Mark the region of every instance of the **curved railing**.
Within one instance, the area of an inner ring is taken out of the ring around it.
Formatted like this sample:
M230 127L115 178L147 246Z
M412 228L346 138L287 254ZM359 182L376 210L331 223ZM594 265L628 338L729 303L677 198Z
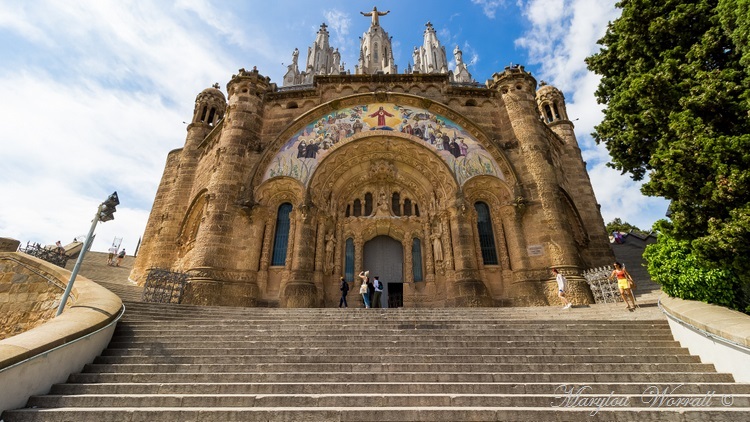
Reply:
M750 316L719 306L696 301L692 301L669 297L662 297L659 301L659 307L666 316L675 339L690 350L691 354L699 355L704 363L712 363L718 371L730 373L734 376L735 380L741 382L750 382Z
M118 296L84 277L78 277L70 295L70 304L60 316L51 319L32 329L0 341L0 411L24 406L29 396L48 392L52 384L64 382L71 373L80 372L85 364L92 362L107 345L124 310L122 302ZM37 274L41 271L53 281L54 288L63 289L67 286L69 271L56 267L39 259L19 253L0 253L0 267L6 268L6 272L22 271L26 273Z

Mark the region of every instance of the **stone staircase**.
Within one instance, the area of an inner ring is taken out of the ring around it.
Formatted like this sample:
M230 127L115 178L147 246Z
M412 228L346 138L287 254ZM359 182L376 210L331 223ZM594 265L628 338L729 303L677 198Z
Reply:
M3 412L2 421L347 421L450 421L657 420L661 421L750 420L750 385L734 383L731 375L717 373L674 341L664 318L636 319L620 307L576 308L565 311L548 308L442 309L268 309L224 308L126 302L127 310L108 348L79 374L72 375L67 383L54 386L48 395L30 398L27 408Z

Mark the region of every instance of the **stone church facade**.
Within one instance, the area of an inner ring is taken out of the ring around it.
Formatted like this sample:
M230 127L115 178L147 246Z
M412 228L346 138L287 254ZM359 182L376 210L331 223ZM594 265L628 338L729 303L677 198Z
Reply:
M575 303L592 303L591 294L581 274L586 269L611 263L614 258L561 91L537 81L521 66L511 66L493 75L484 86L474 82L456 46L452 71L430 22L426 26L423 45L414 49L413 62L401 74L393 62L390 37L379 24L386 13L375 10L364 14L372 23L364 34L354 75L345 69L337 50L329 46L327 29L323 24L309 52L304 70L299 70L296 49L281 88L256 71L240 70L226 85L226 98L217 85L199 93L184 146L169 153L131 279L143 285L150 268L165 268L189 274L182 302L209 305L299 307L337 306L340 276L351 282L350 306L358 304L359 272L367 269L384 283L383 307L516 306L557 304L556 287L549 269L555 266L569 279L569 294Z

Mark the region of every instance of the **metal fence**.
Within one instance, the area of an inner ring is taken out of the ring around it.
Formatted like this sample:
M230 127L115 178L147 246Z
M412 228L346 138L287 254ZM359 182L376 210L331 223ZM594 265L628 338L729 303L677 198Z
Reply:
M622 302L617 283L617 280L610 280L609 278L612 272L612 268L608 266L591 269L583 272L583 275L589 285L594 297L596 303L613 303Z
M19 248L19 251L51 263L60 267L65 268L67 262L70 257L56 248L48 248L44 247L39 244L32 244L28 242L25 248Z
M145 283L142 295L142 302L167 303L181 303L183 293L189 277L187 273L176 272L165 269L154 268L149 270Z

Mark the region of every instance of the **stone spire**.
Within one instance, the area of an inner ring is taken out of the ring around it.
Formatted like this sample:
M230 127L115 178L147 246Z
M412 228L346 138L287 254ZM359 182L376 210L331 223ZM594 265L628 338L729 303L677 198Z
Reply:
M467 65L463 61L462 56L462 52L457 44L453 52L456 63L456 66L451 78L453 82L462 82L460 83L472 82L472 77L468 70Z
M361 38L359 63L356 67L356 74L373 74L380 72L391 74L397 74L397 67L394 62L391 44L391 38L385 30L380 26L379 17L385 16L389 11L383 12L379 12L376 7L370 12L359 12L364 16L371 17L371 25Z
M287 66L288 70L284 77L283 86L287 86L312 83L313 77L317 75L339 74L343 70L340 61L340 52L329 45L329 33L327 30L327 25L323 23L316 35L316 38L311 47L308 48L308 54L305 69L300 72L298 65L298 60L299 52L296 48L292 54L292 63Z
M424 41L422 47L415 47L414 55L414 71L422 73L448 73L448 69L445 48L440 43L431 22L427 22L424 34Z

